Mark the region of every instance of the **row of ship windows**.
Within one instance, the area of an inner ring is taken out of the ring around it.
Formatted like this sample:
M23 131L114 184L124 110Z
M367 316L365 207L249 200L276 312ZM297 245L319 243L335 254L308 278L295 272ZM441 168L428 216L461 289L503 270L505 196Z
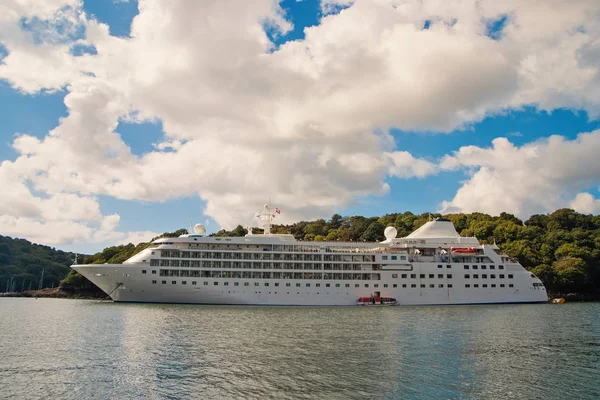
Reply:
M223 259L246 260L283 260L312 261L334 261L367 262L371 262L375 260L375 255L349 255L327 254L291 254L260 252L210 252L188 251L161 250L163 251L152 251L151 256L157 253L164 258L180 258L203 259ZM406 259L406 256L401 256L401 259ZM395 260L398 256L391 256ZM387 260L387 255L383 257Z
M322 263L307 263L303 262L291 263L252 262L226 261L210 261L188 260L180 260L150 259L150 266L176 267L209 268L236 268L259 269L302 269L307 270L311 269L318 270L361 270L365 264L354 264L346 263L340 264ZM489 267L485 265L477 266L479 265L464 265L465 270L471 269L475 270L480 269L485 270ZM490 270L496 270L496 265L489 265ZM504 270L504 265L499 265L498 270ZM451 264L447 264L445 268L451 268ZM443 268L443 265L439 263L438 268ZM364 260L361 262L373 262L370 260ZM382 256L385 261L388 256ZM397 256L391 256L394 261ZM347 256L350 257L358 257L356 256ZM351 260L342 260L345 261L353 261Z
M437 288L452 288L453 284L438 284ZM270 282L266 282L262 285L269 288ZM250 282L243 282L243 286L250 286ZM313 286L317 288L321 287L321 283L317 283ZM392 288L398 288L400 284L392 284ZM408 284L402 284L401 288L409 288ZM334 287L339 288L341 287L341 283L336 283ZM234 282L232 286L239 286L240 282ZM416 288L417 284L410 284L410 288ZM426 288L427 284L420 284L420 288ZM435 288L436 284L429 284L429 288ZM479 284L472 284L473 288L479 288ZM481 288L487 288L489 284L482 284ZM490 288L496 288L497 284L490 284ZM278 287L281 285L276 281L273 286ZM188 281L181 281L181 285L186 285ZM197 281L191 281L191 285L197 285ZM204 280L203 285L208 286L209 282ZM213 285L218 287L219 282L214 281ZM229 282L223 282L223 286L229 286ZM254 286L260 286L260 282L254 282ZM311 283L306 283L304 287L311 287ZM344 288L349 288L351 284L344 284ZM359 288L361 284L354 284L354 288ZM372 288L379 288L379 284L374 284ZM471 284L465 284L464 288L470 288ZM499 288L504 288L506 284L499 284ZM324 285L327 288L333 287L328 283ZM167 284L167 280L162 280L161 284ZM286 283L285 287L291 287L291 283ZM296 283L295 287L301 287L301 283ZM370 284L364 284L364 288L369 288ZM383 288L388 288L389 284L383 284ZM151 284L157 284L157 280L153 280ZM172 280L171 284L177 284L177 281ZM514 284L509 284L508 287L513 288Z
M391 256L389 256L391 260L398 260L398 256L400 260L406 260L407 258L406 256L400 255L402 256L393 255ZM388 260L388 256L387 255L383 255L382 258L382 260Z
M361 270L366 267L371 268L374 266L379 267L379 264L352 264L310 263L298 262L296 263L260 262L222 261L200 261L180 260L150 259L150 266L166 267L219 268L233 268L256 269L284 269L325 270Z
M187 270L168 270L162 269L158 272L160 276L192 277L245 278L276 279L335 279L358 280L380 280L380 274L349 274L293 273L285 272L281 273L275 272L251 272L229 271L209 271ZM409 279L416 279L418 274L392 274L392 279ZM419 279L435 279L437 274L424 274L419 274ZM444 279L444 274L438 274L436 279ZM464 279L471 279L471 274L464 274ZM488 279L488 274L482 274L480 279ZM472 279L479 279L479 274L473 274ZM490 274L489 279L496 279L496 274ZM498 279L505 279L505 274L499 274ZM446 274L446 279L452 279L452 274ZM513 274L508 274L508 279L514 279ZM148 270L142 270L142 274L146 274ZM156 274L156 270L151 270L152 274Z
M428 278L432 279L436 277L436 274L419 274L419 279L425 279L428 275ZM408 279L409 274L401 274L401 279ZM444 274L437 274L437 279L444 279ZM504 279L506 275L502 274L498 274L499 279ZM488 275L483 273L481 276L482 279L487 279ZM452 279L452 274L446 274L446 279ZM478 279L480 275L476 274L472 274L474 279ZM489 279L495 279L497 275L491 274ZM411 279L416 279L416 274L410 274ZM467 279L471 278L468 273L463 276ZM392 274L392 278L398 278L398 274ZM509 279L513 279L513 274L509 274L508 277Z
M472 264L471 269L476 270L479 268L478 265L473 265ZM485 265L481 265L480 268L482 270L486 270L487 268L487 266ZM495 268L495 265L489 265L489 269L492 270L496 269ZM498 268L500 270L504 270L504 266L503 265L499 265ZM464 269L467 270L469 269L469 265L464 265ZM438 268L442 268L442 266L438 264Z
M476 270L480 268L480 269L484 270L488 269L488 265L479 265L481 266L476 265L472 265L471 269ZM497 266L493 265L489 265L489 269L491 270L495 270ZM499 265L498 268L500 270L504 270L504 265ZM439 270L440 269L444 267L442 264L438 264L437 266ZM453 265L447 263L446 268L450 269ZM470 268L469 265L464 265L464 269L466 270L470 269Z
M333 279L356 280L381 280L381 274L375 273L368 273L356 274L348 273L342 274L326 273L272 272L227 271L203 270L173 270L159 269L159 276L180 277L199 277L222 278L246 278L269 279ZM146 274L148 270L142 270L142 274ZM156 274L156 270L151 270L152 274Z
M487 274L482 274L481 277L483 279L487 279L488 277L489 276ZM478 279L479 277L479 275L477 274L473 274L472 277L474 279ZM470 277L470 274L464 274L464 278L467 279L471 278ZM495 279L497 275L491 274L489 277L491 279ZM499 274L499 279L504 279L505 275L503 274ZM513 279L513 274L508 274L508 278L511 279Z
M373 251L374 249L372 246L362 247L335 246L329 246L325 248L318 246L296 245L252 245L246 244L242 245L238 244L210 244L188 243L189 250L163 249L161 250L171 252L171 256L176 256L181 253L192 253L196 250L214 250L239 252L244 251L254 252L303 253L355 253ZM163 242L152 248L154 249L158 246L175 245L175 242ZM389 252L389 248L385 247L379 247L375 249L380 252L387 251ZM231 239L222 238L228 242ZM218 237L216 240L220 240Z

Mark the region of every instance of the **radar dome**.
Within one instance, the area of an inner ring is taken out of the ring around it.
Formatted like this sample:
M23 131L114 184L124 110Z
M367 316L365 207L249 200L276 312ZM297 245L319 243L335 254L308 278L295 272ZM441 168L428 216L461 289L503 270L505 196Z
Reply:
M384 232L384 236L385 236L387 240L391 240L397 237L397 229L392 226L388 226L390 227L385 228Z
M205 227L201 224L196 224L194 227L194 233L198 235L204 235L206 231Z

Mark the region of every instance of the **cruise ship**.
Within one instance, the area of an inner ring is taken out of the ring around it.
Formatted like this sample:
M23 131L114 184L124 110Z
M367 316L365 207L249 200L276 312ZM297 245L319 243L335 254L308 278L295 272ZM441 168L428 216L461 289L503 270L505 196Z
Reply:
M133 256L122 264L84 264L71 267L100 288L116 302L140 302L253 305L355 305L359 304L432 305L546 302L549 298L542 282L515 259L503 254L496 245L481 244L475 237L460 237L451 221L441 218L429 221L406 237L398 238L395 227L385 228L385 240L379 243L337 242L299 242L290 234L271 234L270 229L273 216L271 206L266 205L258 217L264 230L262 234L253 234L251 228L245 237L206 237L204 226L197 224L192 233L175 238L159 238L150 247Z

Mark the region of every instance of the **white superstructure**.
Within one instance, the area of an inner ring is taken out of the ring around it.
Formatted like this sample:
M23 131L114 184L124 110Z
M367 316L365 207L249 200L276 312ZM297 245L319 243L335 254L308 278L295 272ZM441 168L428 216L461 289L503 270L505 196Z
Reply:
M399 305L547 302L546 289L537 277L523 268L517 260L501 254L497 246L480 244L476 238L467 238L459 236L452 223L443 219L428 222L405 238L396 238L396 230L392 227L385 228L386 241L378 243L302 242L287 234L270 234L271 210L267 206L260 216L266 234L250 234L243 237L206 237L202 226L195 226L195 234L155 240L151 247L130 258L122 264L98 264L72 265L74 269L91 281L118 302L152 302L220 304L293 305L355 305L360 297L392 297Z

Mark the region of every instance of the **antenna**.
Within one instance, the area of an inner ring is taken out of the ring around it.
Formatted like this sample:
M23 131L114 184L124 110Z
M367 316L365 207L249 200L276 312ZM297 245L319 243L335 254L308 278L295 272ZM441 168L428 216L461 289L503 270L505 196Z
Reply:
M270 234L271 223L273 218L271 210L271 205L269 204L265 204L262 211L257 216L257 217L261 223L262 226L261 226L264 230L264 234L266 235Z

